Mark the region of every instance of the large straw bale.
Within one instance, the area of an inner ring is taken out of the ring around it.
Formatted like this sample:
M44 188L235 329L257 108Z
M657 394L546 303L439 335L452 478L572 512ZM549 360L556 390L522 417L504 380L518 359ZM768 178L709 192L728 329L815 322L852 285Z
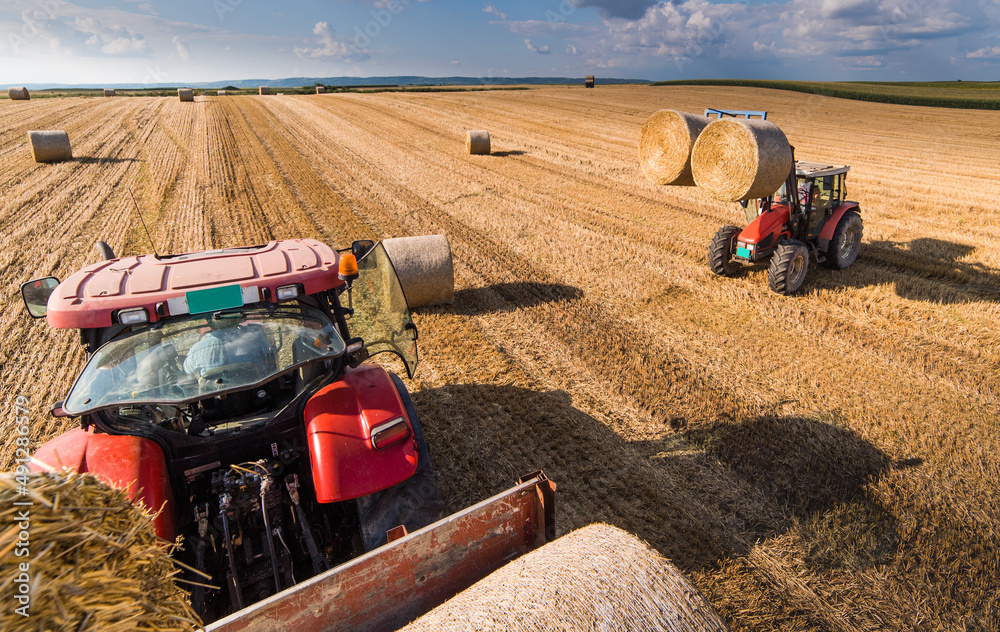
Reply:
M491 149L489 132L486 130L468 130L466 137L466 144L468 153L475 155L485 155L490 154Z
M224 96L226 95L226 91L224 90L218 90L217 92L217 96Z
M190 631L201 625L187 600L187 594L172 580L177 571L169 553L169 546L156 538L150 517L132 503L125 491L108 486L92 475L66 471L29 474L25 485L12 473L0 474L0 558L11 561L11 569L0 580L7 602L0 612L0 630L78 630L120 632L135 630ZM28 618L15 612L15 595L26 595ZM14 567L16 562L28 563L27 572ZM17 546L27 538L28 548ZM20 550L29 552L18 557Z
M270 88L267 86L259 86L259 95L270 95Z
M706 600L680 571L637 538L617 528L604 524L593 524L566 535L513 561L405 627L400 632L502 631L599 630L721 632L728 629Z
M194 102L194 97L193 90L189 88L178 88L178 95L180 102Z
M30 96L29 92L26 87L10 87L8 90L9 98L12 100L30 100Z
M693 148L691 161L693 175L697 185L716 200L733 202L769 196L777 190L789 175L793 162L792 151L786 136L778 126L766 120L734 118L724 118L712 122L700 134Z
M385 239L382 243L392 263L410 308L452 302L454 294L454 276L452 256L449 242L445 235L429 235L423 236Z
M46 130L42 131L34 130L28 132L28 139L32 152L34 160L39 163L48 163L59 162L72 159L72 151L67 132L59 130Z
M325 94L326 91L324 86L316 86L316 94Z
M674 110L660 110L652 115L646 122L641 131L639 143L639 162L644 175L653 182L664 185L694 186L695 182L691 168L691 151L699 135L711 121L708 117Z
M585 77L585 87L588 88L594 88L595 84L595 78L593 75L589 75Z
M115 97L116 95L116 90L114 89L108 89L106 88L102 90L105 97Z

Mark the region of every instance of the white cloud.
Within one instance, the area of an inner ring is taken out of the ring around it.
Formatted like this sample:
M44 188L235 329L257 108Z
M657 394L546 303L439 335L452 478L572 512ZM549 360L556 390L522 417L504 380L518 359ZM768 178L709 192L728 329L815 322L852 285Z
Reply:
M532 44L531 40L526 38L524 41L527 48L532 52L537 54L541 54L546 55L551 53L550 49L548 45L546 45L539 47Z
M499 10L493 5L488 3L483 7L483 12L497 16L501 21L507 21L508 19L507 15Z
M969 59L996 60L1000 60L1000 46L994 46L992 47L986 47L971 51L966 53L966 58Z
M146 49L146 44L143 39L135 37L118 37L106 43L101 47L101 51L110 55L115 55L138 52Z
M176 48L180 57L181 61L188 61L190 58L190 51L185 42L178 36L173 36L172 41Z
M362 61L370 57L367 51L359 49L357 46L339 41L334 38L334 33L330 28L326 21L316 23L312 32L317 36L316 40L317 46L311 48L294 46L294 53L302 59L337 59L348 62Z

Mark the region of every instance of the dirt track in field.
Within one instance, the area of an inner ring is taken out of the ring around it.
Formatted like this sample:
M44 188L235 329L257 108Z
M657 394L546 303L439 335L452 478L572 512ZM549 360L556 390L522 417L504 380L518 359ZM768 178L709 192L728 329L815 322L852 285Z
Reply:
M30 396L37 441L62 429L44 411L65 393L83 359L74 334L30 323L15 292L18 282L51 273L63 278L96 258L92 241L103 238L121 255L150 249L127 195L131 187L160 252L261 243L273 238L316 237L341 248L354 239L445 233L451 241L456 267L456 304L417 311L423 365L411 386L452 511L506 488L520 475L541 468L559 485L557 519L561 533L601 519L640 535L689 573L735 630L999 629L1000 445L1000 217L995 212L996 165L1000 160L1000 114L868 104L755 89L672 87L603 87L444 94L321 95L304 97L199 97L193 105L166 98L74 99L0 102L0 276L8 290L0 315L5 413L18 393ZM767 109L805 159L850 164L849 197L861 204L866 236L858 262L846 272L812 269L801 296L786 298L769 293L762 268L726 280L712 276L705 263L708 243L718 226L743 220L738 207L711 202L695 189L658 187L641 179L635 149L641 124L658 108L700 112L706 107ZM76 161L36 166L25 143L27 129L67 129ZM489 129L494 156L465 155L464 130ZM12 466L13 445L3 449L3 466Z

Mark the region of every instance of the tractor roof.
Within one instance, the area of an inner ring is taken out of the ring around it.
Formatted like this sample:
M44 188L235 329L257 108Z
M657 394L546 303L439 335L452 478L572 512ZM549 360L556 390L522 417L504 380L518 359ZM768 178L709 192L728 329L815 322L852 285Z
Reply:
M203 291L226 288L230 303L237 288L244 304L276 300L278 287L298 284L304 296L336 287L344 283L338 276L339 255L327 245L311 239L270 241L267 245L196 252L158 258L148 255L107 260L89 266L72 275L58 286L48 301L47 320L51 326L59 328L90 328L110 326L117 323L115 315L121 309L145 307L150 323L165 317L189 314L189 299L202 305L213 300L213 293Z
M796 161L796 175L806 177L820 177L829 176L847 173L850 167L843 165L833 165L826 163L821 163L802 161Z

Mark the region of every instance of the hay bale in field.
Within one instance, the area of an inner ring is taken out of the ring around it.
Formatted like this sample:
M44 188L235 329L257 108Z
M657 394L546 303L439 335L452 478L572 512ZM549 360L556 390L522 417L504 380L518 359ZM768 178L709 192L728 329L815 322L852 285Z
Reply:
M131 503L125 491L108 486L93 476L66 471L30 474L26 485L19 484L14 473L0 473L0 549L12 562L7 593L8 604L0 612L0 630L96 630L122 632L132 630L190 631L201 625L188 602L188 595L172 580L177 571L169 553L170 546L156 538L150 517ZM29 514L26 530L18 527L24 511ZM27 572L14 567L14 562L27 562ZM29 619L14 610L25 604ZM16 550L29 551L18 558ZM27 539L28 548L17 545Z
M194 102L194 97L193 90L188 88L178 88L178 95L180 102Z
M680 571L637 538L617 528L604 524L594 524L568 534L511 562L402 629L407 632L475 630L486 631L599 630L722 632L728 629L706 600Z
M407 305L411 308L452 302L454 295L454 276L452 256L449 242L445 234L424 236L386 239L382 242L396 272L407 301Z
M267 86L259 86L259 95L270 95L270 88Z
M224 96L226 95L226 91L224 90L218 90L217 92L217 96Z
M466 144L468 153L475 155L486 155L491 153L490 137L489 132L485 130L468 130L466 136Z
M695 183L709 195L717 200L733 202L769 196L775 192L786 179L792 167L792 150L785 135L778 126L766 120L734 118L723 118L712 122L699 135L692 151L691 164Z
M589 75L585 77L585 88L594 88L595 84L595 78L593 75Z
M8 90L9 98L12 100L30 100L30 96L29 92L26 87L10 87Z
M116 90L114 89L103 89L103 93L105 97L115 97L116 95Z
M708 117L674 110L660 110L652 115L646 122L641 131L639 143L639 159L641 170L648 179L658 184L667 185L694 186L695 182L691 167L691 157L692 149L699 135L711 121Z
M53 163L72 159L72 151L67 132L58 130L36 131L28 131L28 139L35 162L42 163Z
M326 92L325 87L323 86L316 86L316 94L325 94Z

